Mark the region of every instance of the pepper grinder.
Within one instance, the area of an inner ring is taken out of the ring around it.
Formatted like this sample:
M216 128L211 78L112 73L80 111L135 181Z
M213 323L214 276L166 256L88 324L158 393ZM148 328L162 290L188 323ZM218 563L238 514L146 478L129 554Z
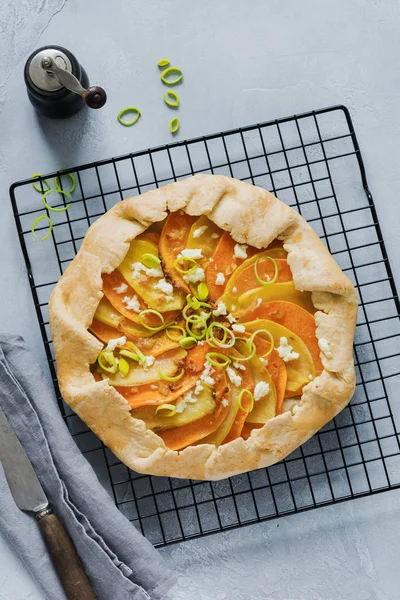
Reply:
M71 52L63 47L53 45L40 48L31 54L26 63L24 71L25 82L29 99L36 110L47 117L56 118L65 118L74 115L86 105L94 109L101 108L105 104L107 97L105 90L98 86L89 86L89 80L86 72Z

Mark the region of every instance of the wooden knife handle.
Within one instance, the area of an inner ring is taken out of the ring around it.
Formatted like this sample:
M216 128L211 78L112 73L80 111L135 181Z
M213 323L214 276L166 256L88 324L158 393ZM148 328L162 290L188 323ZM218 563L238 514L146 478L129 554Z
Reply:
M36 518L47 547L65 592L69 600L97 600L88 578L84 570L74 545L68 533L49 507L36 514Z

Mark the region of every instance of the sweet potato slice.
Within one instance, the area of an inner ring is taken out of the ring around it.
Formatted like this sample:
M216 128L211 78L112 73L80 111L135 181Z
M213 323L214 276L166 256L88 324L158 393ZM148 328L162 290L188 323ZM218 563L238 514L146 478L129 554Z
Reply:
M220 370L215 379L214 391L216 404L214 411L210 414L202 418L192 422L185 426L171 429L158 433L168 447L173 450L179 450L195 443L207 443L202 440L218 429L225 419L229 410L229 404L224 405L223 400L227 398L229 392L229 388L224 371Z
M131 411L132 417L144 421L147 427L156 432L176 428L181 429L183 426L191 424L196 421L212 414L216 407L216 401L211 386L205 385L197 398L197 402L187 404L185 408L182 412L177 412L172 416L167 416L156 413L156 407L146 406L135 409Z
M245 268L237 278L235 276L235 284L231 294L237 297L246 292L255 288L259 288L260 284L255 275L254 264L253 264ZM267 281L273 278L275 270L273 263L266 259L261 259L258 264L257 269L258 275L263 281ZM289 266L286 259L275 259L278 267L278 276L276 282L281 283L292 281L293 277Z
M122 335L121 331L111 326L94 319L88 330L93 333L96 337L106 344L112 339L116 339Z
M116 270L111 273L102 275L103 287L104 294L119 313L138 324L138 312L128 308L124 300L125 298L129 299L136 298L138 302L140 310L145 310L147 306L142 299L126 281L119 271ZM152 327L160 325L160 319L155 315L151 313L146 315L146 324ZM172 321L178 316L179 311L168 311L163 313L165 323ZM116 291L124 284L128 286L126 291L120 294Z
M236 243L231 236L229 232L224 232L219 241L212 256L212 260L208 265L206 275L206 281L209 291L210 299L215 302L222 295L229 280L236 268L240 266L245 260L234 257L234 250ZM224 274L225 282L221 285L217 285L216 281L218 273ZM249 245L247 252L248 257L254 255L258 250Z
M152 336L153 333L136 323L123 317L112 305L106 297L104 296L101 300L97 308L94 318L93 323L96 321L114 329L118 333L112 337L111 339L125 335L130 339L135 340L135 338ZM102 341L110 341L103 339L99 336Z
M141 386L133 389L116 387L117 389L128 401L132 408L136 408L140 406L148 405L148 406L174 402L177 398L189 390L194 387L204 367L204 363L206 354L210 349L208 345L204 344L196 347L188 351L184 364L185 374L178 382L173 383L169 383L165 381L160 381L156 384Z
M241 433L241 437L246 440L249 438L253 430L256 429L263 427L263 424L253 423L249 423L245 422L242 429Z
M190 287L185 281L180 273L174 268L174 263L179 253L185 248L192 224L196 221L197 217L186 214L184 211L177 211L169 214L162 230L159 245L159 250L164 272L167 278L172 284L186 293L190 293Z
M312 357L316 371L317 376L323 371L323 366L320 357L320 351L316 334L316 326L314 317L300 306L293 303L281 300L283 301L277 301L267 302L254 310L246 313L239 321L251 321L257 319L267 319L273 321L282 325L300 337L306 345Z

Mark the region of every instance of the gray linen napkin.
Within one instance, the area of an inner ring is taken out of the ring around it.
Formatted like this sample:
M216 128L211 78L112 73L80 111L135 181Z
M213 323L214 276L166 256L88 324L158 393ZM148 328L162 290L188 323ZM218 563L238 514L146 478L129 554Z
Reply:
M117 509L99 482L93 470L81 453L70 435L58 408L55 396L38 363L19 336L0 335L0 403L30 459L56 513L69 532L99 600L160 600L175 581L174 577L164 564L160 556L152 546ZM0 529L21 558L49 600L62 600L66 598L48 555L34 516L22 513L16 506L10 492L0 462Z

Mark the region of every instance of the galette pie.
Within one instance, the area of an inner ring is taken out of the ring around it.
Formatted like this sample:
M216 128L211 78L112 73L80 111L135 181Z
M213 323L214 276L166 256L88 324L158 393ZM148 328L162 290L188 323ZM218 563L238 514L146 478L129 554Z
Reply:
M357 311L357 297L353 286L340 269L321 240L301 216L264 189L219 175L198 175L119 202L90 227L78 253L54 289L50 302L50 320L60 388L66 402L123 463L138 472L177 477L215 480L273 464L286 456L337 414L348 403L354 390L355 380L352 347Z

